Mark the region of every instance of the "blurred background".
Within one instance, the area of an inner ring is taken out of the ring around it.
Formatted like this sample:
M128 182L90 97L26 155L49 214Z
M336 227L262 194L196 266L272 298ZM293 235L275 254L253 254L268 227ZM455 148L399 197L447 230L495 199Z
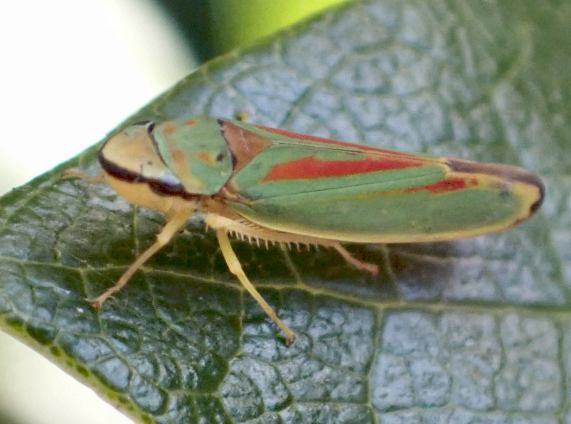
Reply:
M262 37L343 0L95 0L34 0L26 2L1 2L0 9L3 22L0 28L0 47L3 57L0 85L0 116L4 117L0 147L0 195L20 185L80 152L103 137L125 118L207 60L237 47L247 46ZM0 331L0 424L130 423L130 421L104 402L92 391L13 338Z

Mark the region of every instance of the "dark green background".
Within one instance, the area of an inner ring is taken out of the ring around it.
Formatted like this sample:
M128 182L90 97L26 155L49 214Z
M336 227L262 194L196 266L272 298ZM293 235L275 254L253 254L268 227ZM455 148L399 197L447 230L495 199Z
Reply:
M74 165L96 173L95 147L70 162L0 199L0 314L2 327L44 353L140 421L172 422L345 423L544 423L571 422L569 382L571 336L570 161L567 154L571 132L571 28L570 2L437 2L372 0L352 3L290 29L262 43L207 64L128 120L199 115L231 116L246 111L252 122L384 147L520 165L540 174L548 187L546 205L534 219L507 233L450 243L388 246L349 246L355 256L378 263L383 270L377 280L350 269L332 252L285 251L279 248L262 249L240 242L233 243L248 275L300 338L291 349L284 346L275 328L226 270L212 233L205 233L198 218L190 221L186 231L138 273L129 286L95 314L83 300L107 288L154 236L164 220L150 211L132 209L106 187L60 179L60 170Z

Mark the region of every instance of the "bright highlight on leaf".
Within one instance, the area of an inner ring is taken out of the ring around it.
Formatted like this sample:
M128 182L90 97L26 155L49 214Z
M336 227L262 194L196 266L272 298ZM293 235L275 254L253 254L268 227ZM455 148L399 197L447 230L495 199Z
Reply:
M348 0L249 0L245 2L241 0L210 0L210 12L213 17L213 27L211 31L214 35L213 41L217 43L218 51L224 52L237 47L248 45L264 36L293 24L303 18L316 13L334 5L343 3Z

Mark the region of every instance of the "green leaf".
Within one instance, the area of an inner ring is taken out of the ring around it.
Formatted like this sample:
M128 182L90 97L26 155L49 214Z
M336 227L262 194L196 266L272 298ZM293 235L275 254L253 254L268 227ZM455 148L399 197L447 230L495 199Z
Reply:
M182 35L192 44L194 50L202 60L208 60L217 55L239 46L249 45L254 41L298 21L302 18L334 4L338 4L347 0L273 0L269 2L265 0L249 0L245 2L241 0L155 0L170 16Z
M378 146L521 165L542 175L548 188L546 204L535 218L509 232L464 241L418 245L348 246L357 257L381 264L383 271L376 280L347 267L332 251L286 251L273 246L267 250L237 240L234 245L248 275L300 338L291 348L285 347L277 330L226 269L212 233L205 232L198 217L97 314L83 300L105 291L152 240L164 221L155 212L133 209L108 188L60 178L61 169L79 165L96 174L96 147L0 200L0 325L52 359L141 422L373 423L430 423L434 422L539 423L570 422L571 316L571 162L567 154L571 132L571 4L567 2L437 2L361 1L329 12L249 50L228 55L202 68L128 120L199 115L231 116L246 111L253 122Z

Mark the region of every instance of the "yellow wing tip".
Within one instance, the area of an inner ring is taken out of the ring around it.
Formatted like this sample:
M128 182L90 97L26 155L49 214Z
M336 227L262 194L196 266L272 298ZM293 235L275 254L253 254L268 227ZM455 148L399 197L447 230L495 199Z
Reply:
M527 217L533 215L542 205L545 195L545 187L543 181L536 175L524 169L514 166L502 164L484 163L455 159L448 159L446 163L450 170L456 172L465 173L484 174L494 176L506 181L516 182L522 184L528 188L536 188L532 191L536 193L535 198L529 197L530 204Z

